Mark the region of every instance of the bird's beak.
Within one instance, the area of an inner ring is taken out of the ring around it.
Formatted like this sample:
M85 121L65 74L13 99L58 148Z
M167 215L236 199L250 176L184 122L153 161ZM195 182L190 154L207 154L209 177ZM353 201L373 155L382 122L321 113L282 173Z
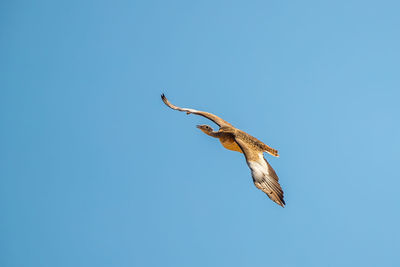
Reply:
M201 129L201 126L200 125L196 125L197 128Z

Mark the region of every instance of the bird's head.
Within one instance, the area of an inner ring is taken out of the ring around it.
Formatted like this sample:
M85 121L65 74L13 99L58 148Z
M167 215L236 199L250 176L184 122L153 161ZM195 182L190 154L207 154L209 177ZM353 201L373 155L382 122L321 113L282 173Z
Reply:
M206 125L197 125L196 127L203 131L204 133L208 134L212 132L213 132L213 130L210 126Z

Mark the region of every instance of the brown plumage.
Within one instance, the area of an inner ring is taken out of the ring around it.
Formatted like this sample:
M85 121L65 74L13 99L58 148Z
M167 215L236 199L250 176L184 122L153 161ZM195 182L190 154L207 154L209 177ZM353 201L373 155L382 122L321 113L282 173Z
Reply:
M283 197L283 192L278 181L278 177L273 169L264 157L262 152L266 152L274 156L278 157L278 151L270 147L254 137L238 129L229 123L215 115L207 112L191 109L178 107L170 103L163 93L161 97L165 104L172 109L185 112L188 114L194 114L202 116L209 119L215 123L220 127L218 131L214 131L209 125L202 125L196 126L201 130L208 135L219 139L221 143L226 149L239 152L244 154L248 165L251 170L252 175L255 186L267 194L268 197L283 208L285 204Z

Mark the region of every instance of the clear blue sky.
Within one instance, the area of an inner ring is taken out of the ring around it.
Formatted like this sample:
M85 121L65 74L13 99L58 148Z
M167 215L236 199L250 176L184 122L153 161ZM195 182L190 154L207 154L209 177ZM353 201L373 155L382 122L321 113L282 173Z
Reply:
M4 267L29 266L69 267L106 266L400 266L400 176L399 172L400 100L400 5L398 1L276 1L22 1L1 2L0 10L0 265ZM266 157L279 175L287 205L284 209L275 204L253 185L249 170L241 154L223 149L219 142L201 133L194 125L209 122L203 118L170 110L159 99L163 91L174 104L213 112L280 151L281 158Z

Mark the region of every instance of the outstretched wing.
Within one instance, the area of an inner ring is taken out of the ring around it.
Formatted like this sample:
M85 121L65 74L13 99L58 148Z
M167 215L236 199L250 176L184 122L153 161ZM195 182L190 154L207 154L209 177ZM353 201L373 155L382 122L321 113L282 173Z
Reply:
M161 96L161 97L163 101L166 105L172 109L185 112L188 114L192 114L191 113L202 116L208 119L209 119L221 127L226 126L232 126L232 125L224 120L213 114L207 112L195 110L196 109L181 108L174 105L170 103L163 93Z
M279 183L279 179L275 172L263 155L263 151L254 147L243 140L239 138L235 137L235 140L238 144L244 153L246 158L246 162L251 170L252 175L255 186L267 194L269 198L279 205L284 207L285 203L283 196L283 191Z

